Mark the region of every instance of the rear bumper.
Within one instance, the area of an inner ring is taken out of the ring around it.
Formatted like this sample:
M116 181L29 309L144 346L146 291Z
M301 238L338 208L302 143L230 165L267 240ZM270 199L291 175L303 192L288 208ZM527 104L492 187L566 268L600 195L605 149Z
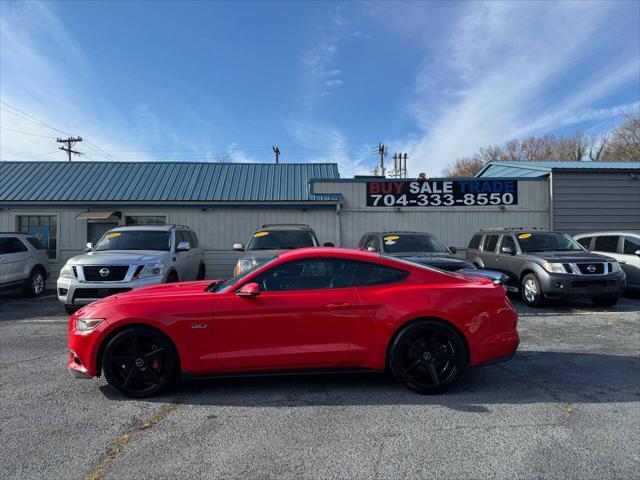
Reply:
M516 344L512 351L502 356L489 360L487 360L474 366L475 367L481 367L493 365L505 362L510 360L515 355L519 345L519 338Z
M550 274L540 278L542 292L546 298L567 298L571 297L578 298L582 298L606 296L618 296L622 294L626 287L626 275L621 271L606 275L595 275L591 276L587 275Z

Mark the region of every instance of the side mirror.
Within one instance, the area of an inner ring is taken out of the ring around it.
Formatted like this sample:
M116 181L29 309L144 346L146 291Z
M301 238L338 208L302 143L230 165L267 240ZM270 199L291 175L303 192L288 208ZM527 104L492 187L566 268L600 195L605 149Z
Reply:
M636 250L635 253L634 251L635 255L640 256L640 249Z
M187 241L181 241L180 243L179 241L176 251L178 252L182 252L189 251L190 249L190 243Z
M458 251L456 247L452 246L450 246L449 249L451 252L451 253L456 254L457 252Z
M236 293L237 296L246 297L257 297L260 293L259 285L254 282L243 285Z
M515 253L512 248L507 246L503 246L500 250L501 252L509 255L514 255Z
M86 242L86 251L88 252L93 250L94 246L92 242L88 242L87 244Z
M233 250L243 252L245 249L244 244L242 243L236 243L232 245Z
M335 247L335 244L331 242L326 242L322 244L324 245L322 246L327 247Z

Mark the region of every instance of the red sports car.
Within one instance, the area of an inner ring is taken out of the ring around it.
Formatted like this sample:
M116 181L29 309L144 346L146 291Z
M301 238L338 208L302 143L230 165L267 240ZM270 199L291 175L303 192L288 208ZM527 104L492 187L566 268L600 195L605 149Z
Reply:
M138 397L155 394L181 375L189 377L309 370L349 369L388 370L405 386L420 393L437 393L451 387L460 377L466 367L509 359L518 347L517 314L498 282L479 276L445 272L373 253L337 248L306 248L284 253L243 274L226 281L203 281L163 284L112 296L86 306L70 317L68 341L70 350L68 368L73 375L87 378L104 374L109 384L124 395Z

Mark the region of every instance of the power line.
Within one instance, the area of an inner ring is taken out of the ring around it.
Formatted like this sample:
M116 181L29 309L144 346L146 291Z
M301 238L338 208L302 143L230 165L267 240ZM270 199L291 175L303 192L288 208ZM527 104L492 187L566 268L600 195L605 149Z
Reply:
M26 135L38 137L51 139L55 139L56 137L41 135L23 131L10 128L6 127L0 126L0 130L1 129L9 131Z
M56 141L58 143L65 143L68 145L65 147L59 147L59 149L67 152L68 156L68 161L71 162L71 155L72 153L76 155L82 155L82 152L76 151L71 148L78 142L82 142L83 141L82 137L70 137L66 139L57 138Z

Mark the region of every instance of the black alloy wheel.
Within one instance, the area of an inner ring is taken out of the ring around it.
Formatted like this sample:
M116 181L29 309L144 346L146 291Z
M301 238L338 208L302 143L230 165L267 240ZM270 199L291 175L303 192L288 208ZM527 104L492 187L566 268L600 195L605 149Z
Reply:
M175 379L178 368L177 356L172 344L160 333L151 329L143 327L134 327L118 333L109 341L104 351L102 362L102 366L107 382L114 388L125 396L137 398L155 395L167 386Z
M464 342L454 329L440 322L431 320L424 320L408 325L395 338L391 345L390 350L389 366L395 377L408 388L422 394L431 394L443 392L455 384L464 372L467 360Z

